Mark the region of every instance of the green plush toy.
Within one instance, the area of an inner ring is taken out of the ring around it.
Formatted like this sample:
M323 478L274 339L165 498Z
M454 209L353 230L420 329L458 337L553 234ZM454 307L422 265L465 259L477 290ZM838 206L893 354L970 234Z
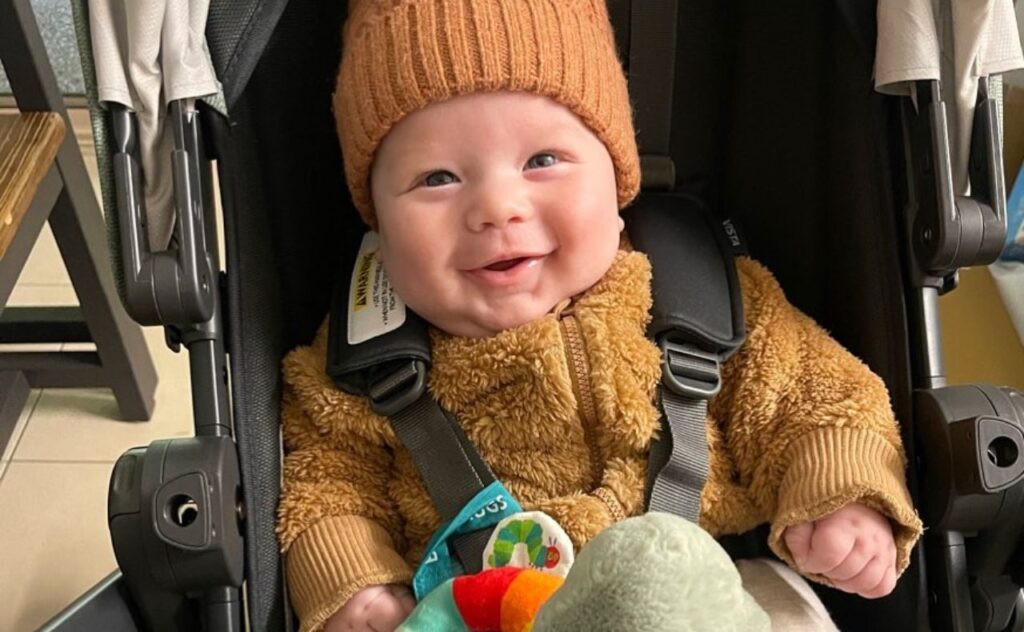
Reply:
M769 617L743 588L739 574L729 556L709 534L689 521L663 513L651 513L625 520L604 531L581 551L563 585L541 608L532 628L533 632L580 630L591 632L642 630L650 632L720 631L768 631L771 627Z
M465 630L485 632L557 632L576 629L591 632L619 632L623 630L666 631L770 631L770 619L741 585L741 579L729 556L708 533L686 520L663 513L653 513L625 520L602 532L581 551L565 578L545 572L553 565L531 563L490 568L478 574L450 579L427 595L399 630L410 632L435 632ZM507 525L518 526L522 521L518 517Z

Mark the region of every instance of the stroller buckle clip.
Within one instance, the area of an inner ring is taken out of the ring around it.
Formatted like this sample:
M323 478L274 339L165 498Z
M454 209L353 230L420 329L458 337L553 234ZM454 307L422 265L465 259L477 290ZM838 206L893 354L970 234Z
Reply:
M368 392L371 408L374 412L382 416L390 417L417 401L425 391L426 364L421 360L411 360L402 364L396 369L385 374L379 379L372 381L368 388Z
M675 393L681 396L694 399L709 399L718 393L721 387L720 362L717 355L700 350L692 345L671 342L666 335L659 340L659 346L662 352L662 383Z

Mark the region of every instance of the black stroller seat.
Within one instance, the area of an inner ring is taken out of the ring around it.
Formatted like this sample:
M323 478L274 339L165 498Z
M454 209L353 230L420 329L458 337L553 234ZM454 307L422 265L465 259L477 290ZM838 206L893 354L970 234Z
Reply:
M875 3L849 1L768 3L710 0L670 1L676 19L638 26L635 0L609 0L619 48L628 63L640 125L646 188L682 191L742 226L750 254L773 270L791 300L881 376L889 390L908 453L910 490L930 529L893 594L872 603L822 586L814 586L842 630L1000 630L1024 627L1020 551L1024 494L1013 449L1024 455L1024 433L987 465L987 447L1024 426L1020 395L988 388L944 389L935 308L937 294L953 287L957 267L994 259L989 244L1005 197L991 148L999 145L993 107L983 89L976 118L975 209L963 201L959 217L992 218L987 236L955 223L932 226L959 244L980 243L946 258L920 239L918 229L957 201L940 196L944 148L933 135L941 102L935 85L920 84L917 104L871 90L876 22ZM275 526L280 483L279 362L288 349L308 342L328 311L335 280L355 253L364 229L349 201L330 106L346 4L305 0L213 1L207 30L213 62L223 86L227 115L201 104L191 120L197 183L216 159L224 218L226 253L214 303L201 322L165 322L172 344L185 344L193 354L193 389L204 413L192 448L162 444L129 454L115 470L110 519L125 583L112 584L140 627L240 629L242 609L252 631L292 629ZM182 450L179 472L204 471L217 490L196 507L223 526L219 540L187 547L165 533L155 545L137 506L164 488L142 475L145 460ZM767 554L762 529L724 543L735 556ZM62 618L64 627L98 621L85 607ZM657 80L637 80L660 59L673 61ZM990 443L972 440L984 418L1002 422L986 426ZM118 205L112 184L104 196L109 218ZM207 248L216 269L216 240L207 239ZM238 592L244 560L244 605ZM211 214L200 223L213 235ZM200 206L212 214L212 197ZM994 468L1006 476L986 479Z

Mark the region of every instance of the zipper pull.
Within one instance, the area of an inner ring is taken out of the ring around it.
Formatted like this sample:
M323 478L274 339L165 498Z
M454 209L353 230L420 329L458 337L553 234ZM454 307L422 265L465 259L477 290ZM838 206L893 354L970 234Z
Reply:
M560 320L565 317L572 315L573 310L572 297L561 300L554 308L553 311L555 318Z

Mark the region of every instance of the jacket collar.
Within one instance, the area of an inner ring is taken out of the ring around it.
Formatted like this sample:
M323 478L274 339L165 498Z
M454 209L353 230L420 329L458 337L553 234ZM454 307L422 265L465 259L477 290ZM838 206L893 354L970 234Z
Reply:
M490 337L476 338L454 336L436 329L431 330L433 365L431 372L430 388L442 406L457 415L489 393L512 385L530 391L528 397L542 397L544 401L534 401L535 405L549 407L549 413L573 404L558 316L553 312L539 319ZM613 332L619 336L643 339L651 305L650 288L651 270L646 255L620 249L604 278L574 300L573 314L580 322L589 347L606 345L595 339Z

